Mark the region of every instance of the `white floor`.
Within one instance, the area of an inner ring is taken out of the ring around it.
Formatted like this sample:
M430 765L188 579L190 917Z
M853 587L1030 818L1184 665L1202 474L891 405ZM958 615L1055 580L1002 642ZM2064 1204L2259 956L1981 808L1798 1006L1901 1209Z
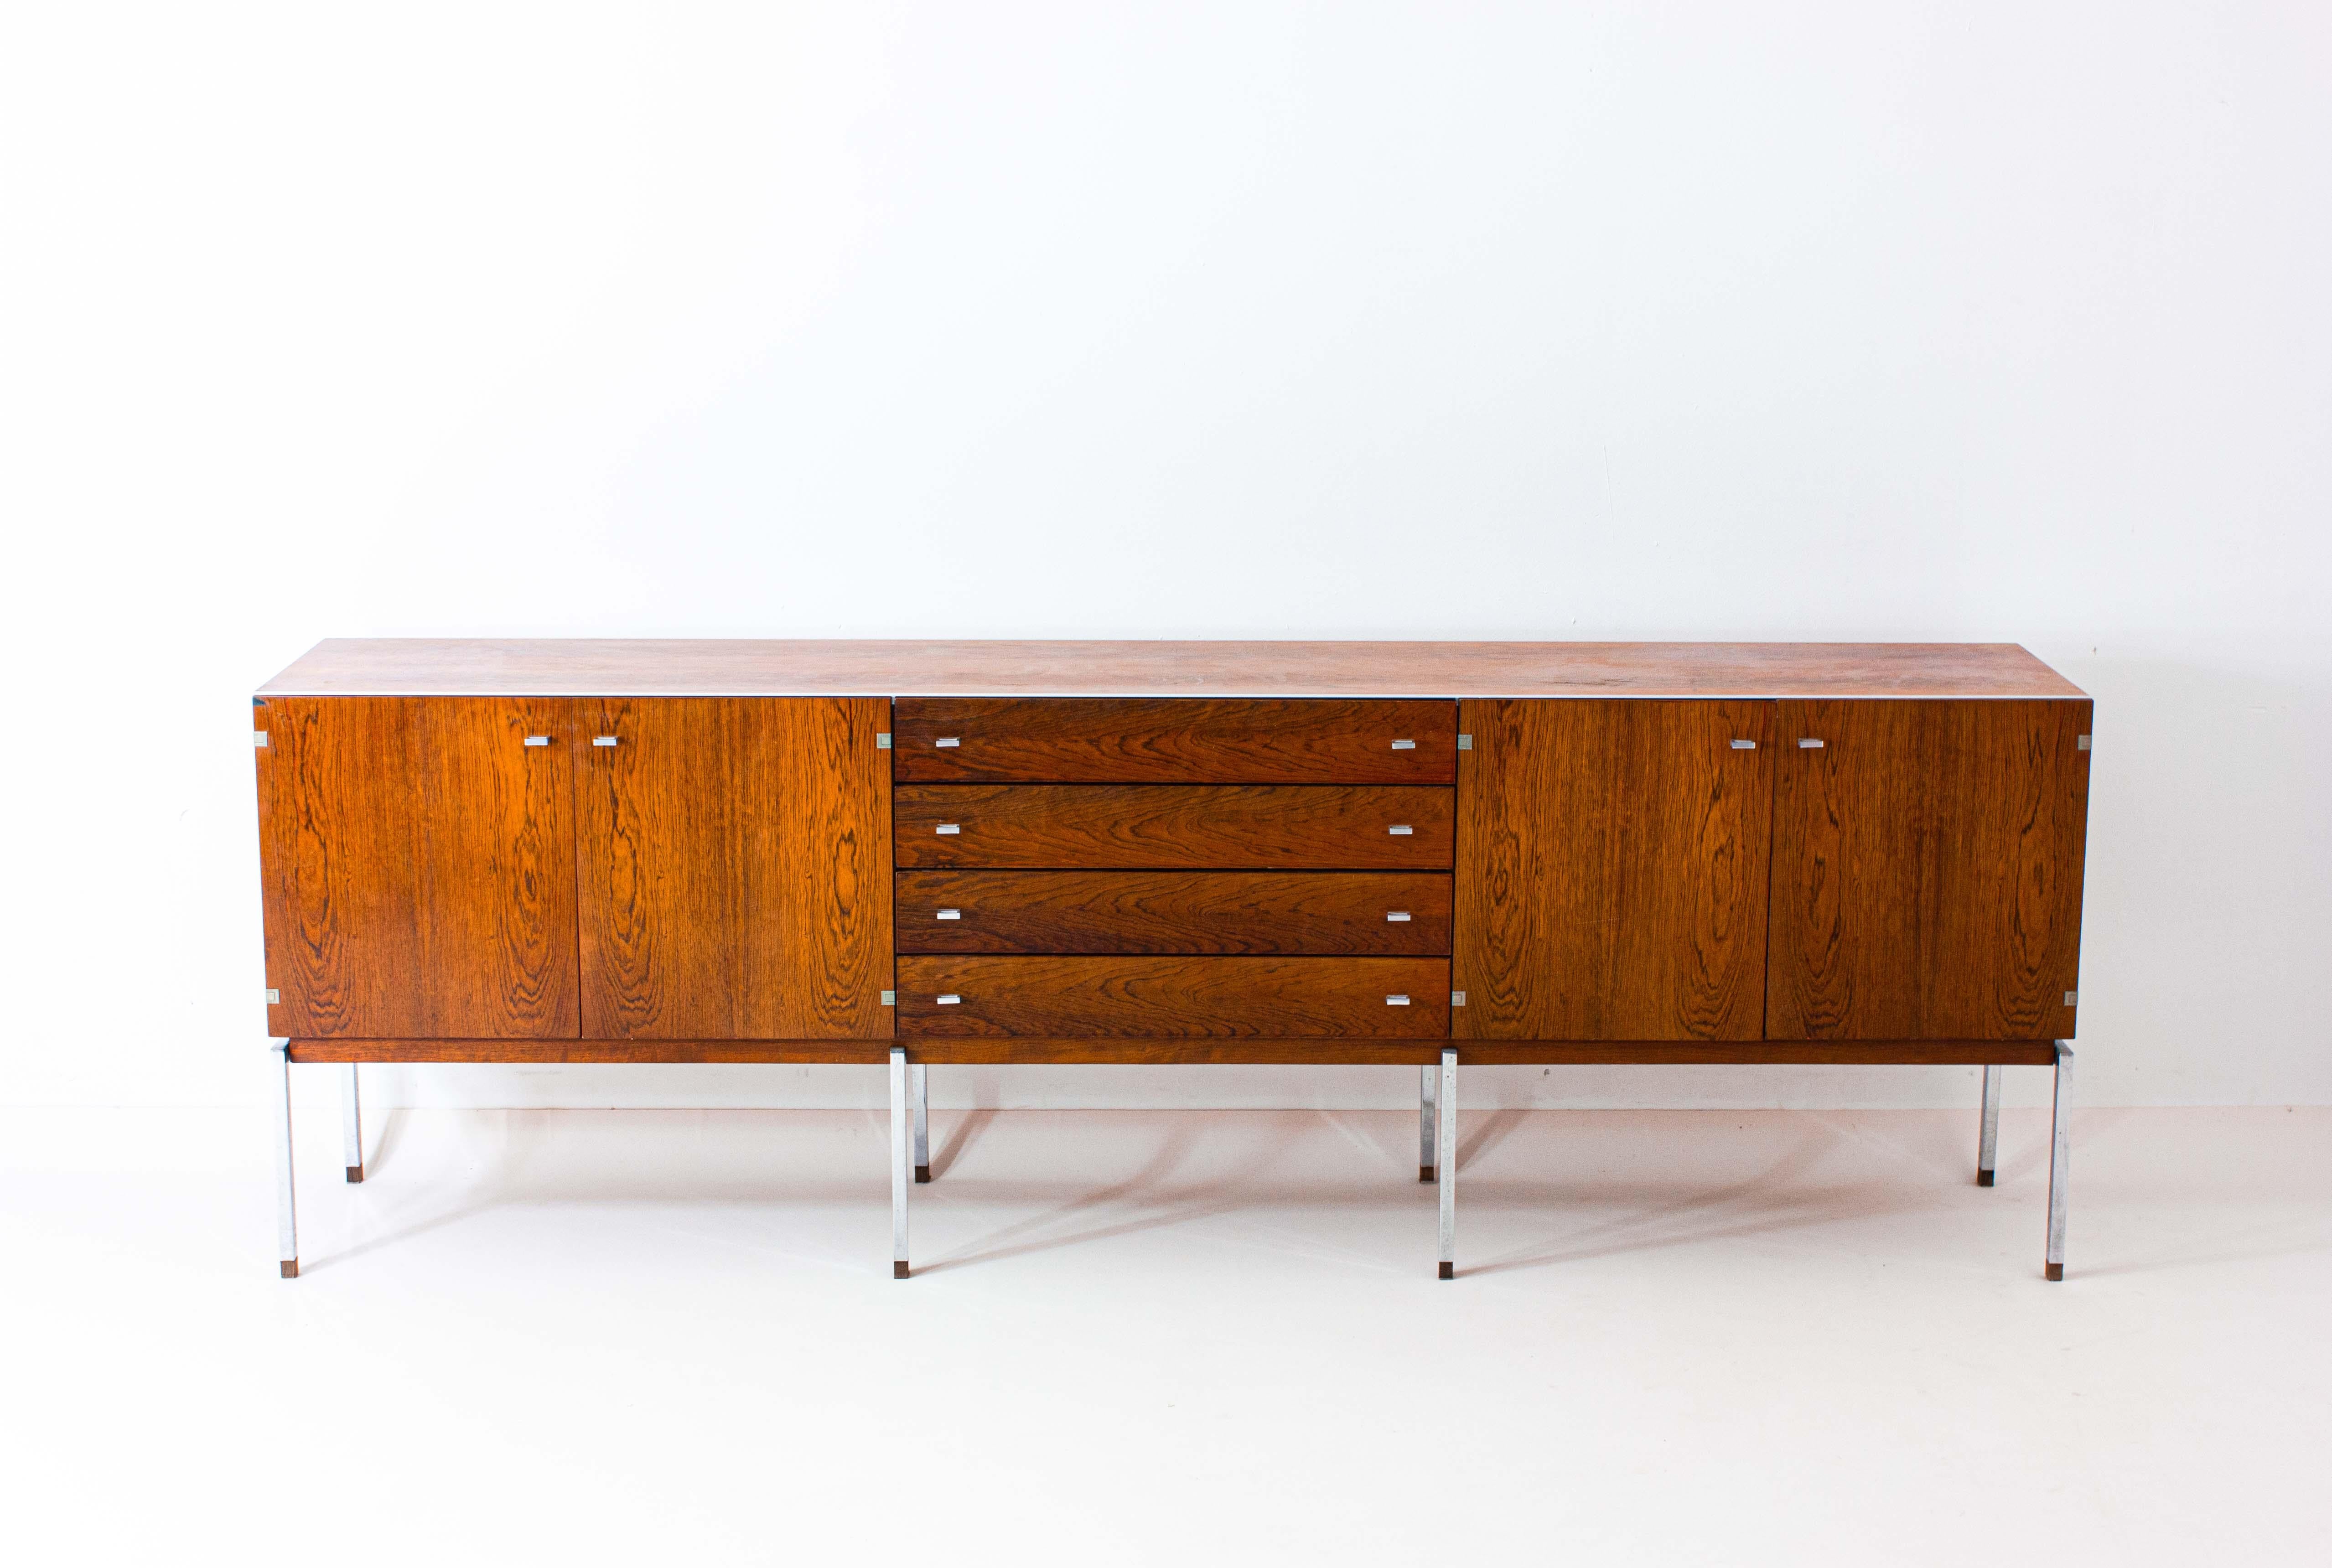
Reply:
M0 1555L13 1562L861 1563L2332 1563L2332 1111L2091 1111L2078 1117L2069 1282L2044 1285L2045 1114L2005 1112L1998 1189L1973 1185L1970 1113L1475 1113L1464 1120L1458 1281L1433 1278L1433 1190L1417 1183L1414 1115L1238 1112L933 1114L934 1184L915 1190L915 1279L890 1279L884 1122L828 1112L397 1112L374 1130L371 1181L348 1187L330 1113L302 1114L303 1277L277 1279L263 1132L256 1115L11 1112L1 1117Z

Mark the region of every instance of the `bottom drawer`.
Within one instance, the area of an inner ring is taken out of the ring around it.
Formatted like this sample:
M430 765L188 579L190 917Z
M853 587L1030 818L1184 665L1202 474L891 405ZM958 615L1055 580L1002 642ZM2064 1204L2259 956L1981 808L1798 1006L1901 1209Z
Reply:
M1216 1037L1443 1038L1448 1033L1449 962L1440 958L901 956L897 961L897 1033L903 1037Z

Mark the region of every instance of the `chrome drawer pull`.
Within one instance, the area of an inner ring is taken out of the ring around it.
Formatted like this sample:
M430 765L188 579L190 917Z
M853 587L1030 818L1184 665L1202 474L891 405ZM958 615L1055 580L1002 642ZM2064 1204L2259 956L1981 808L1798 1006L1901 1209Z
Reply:
M1822 740L1815 738L1802 738L1797 741L1800 749L1822 749L1824 744Z
M1394 836L1411 836L1413 832L1413 827L1407 825L1395 825L1388 827L1388 834Z
M1386 1005L1391 1006L1406 1006L1410 1005L1410 999L1406 993L1395 993L1386 996Z
M962 999L959 994L952 993L940 994L935 999L937 1005L959 1005Z
M941 921L960 921L962 915L959 909L952 908L940 909L936 913L935 919Z
M1413 740L1396 739L1391 741L1391 750L1415 750L1417 742Z
M935 747L944 749L960 748L960 737L940 737L934 741Z
M613 736L597 736L593 739L592 744L596 747L612 748L618 744L618 737Z
M1756 749L1757 743L1754 740L1736 739L1730 741L1731 749L1744 751L1753 751Z
M1409 923L1411 919L1410 913L1404 911L1394 911L1387 913L1386 919L1389 923Z
M525 747L548 747L550 741L550 737L544 735L525 737L523 743Z
M938 835L948 836L961 835L961 827L959 824L950 823L938 824L935 831Z

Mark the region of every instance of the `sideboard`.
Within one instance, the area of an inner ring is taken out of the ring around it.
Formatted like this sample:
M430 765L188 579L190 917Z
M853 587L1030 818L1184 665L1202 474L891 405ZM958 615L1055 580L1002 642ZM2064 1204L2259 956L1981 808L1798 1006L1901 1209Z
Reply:
M2061 1279L2092 703L2016 645L395 640L323 641L253 697L282 1275L298 1275L290 1066L341 1064L348 1180L364 1178L358 1063L864 1063L888 1070L894 1276L908 1276L908 1194L928 1177L924 1069L957 1063L1343 1063L1420 1071L1420 1180L1438 1183L1438 1276L1455 1276L1457 1077L1460 1065L1650 1063L1965 1065L1983 1068L1976 1181L1992 1184L2002 1067L2049 1066L2055 1089L2044 1276Z

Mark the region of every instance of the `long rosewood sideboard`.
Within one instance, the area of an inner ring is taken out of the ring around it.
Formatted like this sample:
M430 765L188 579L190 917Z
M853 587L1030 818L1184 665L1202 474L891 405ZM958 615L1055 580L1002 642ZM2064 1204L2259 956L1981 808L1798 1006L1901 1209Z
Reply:
M906 1278L910 1187L928 1178L924 1068L951 1063L1341 1063L1420 1069L1420 1179L1439 1184L1438 1275L1455 1276L1457 1072L1460 1065L1634 1063L1976 1065L1983 1069L1976 1180L1992 1185L2002 1067L2046 1066L2056 1075L2045 1277L2062 1278L2091 701L2016 645L326 640L253 697L282 1276L298 1275L288 1068L341 1063L348 1180L363 1180L360 1062L867 1063L889 1072L894 1276Z

